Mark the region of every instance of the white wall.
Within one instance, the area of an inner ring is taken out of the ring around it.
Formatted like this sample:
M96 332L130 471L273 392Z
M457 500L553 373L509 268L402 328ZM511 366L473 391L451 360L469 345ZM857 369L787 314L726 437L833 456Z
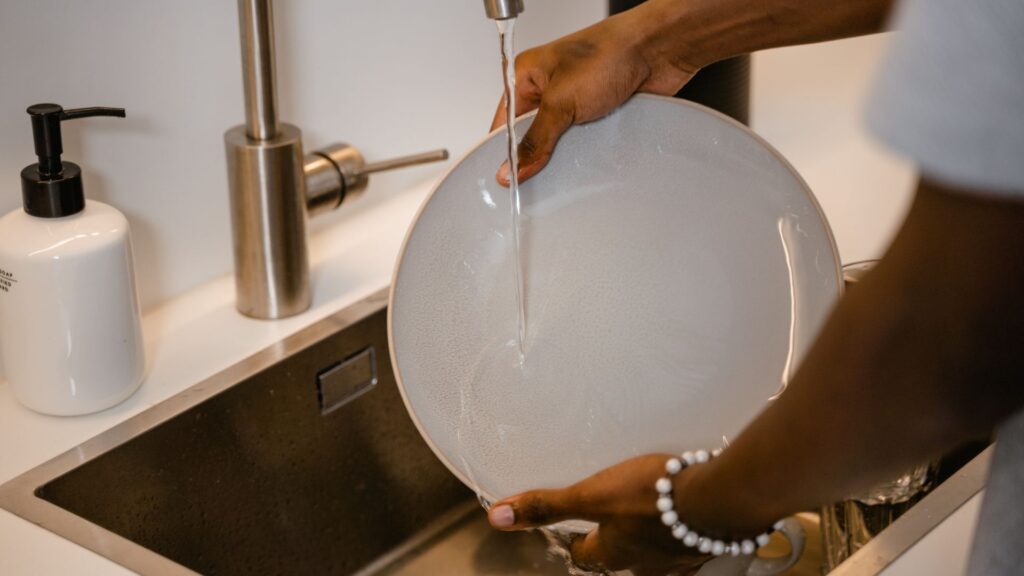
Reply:
M891 154L865 130L863 120L865 104L873 82L876 65L884 58L889 39L887 34L767 51L755 55L753 69L752 127L787 157L804 178L822 205L836 238L842 260L847 263L880 257L900 224L911 199L915 174L908 162Z
M236 3L232 0L0 0L0 215L21 205L19 171L34 160L27 106L37 102L55 102L68 107L102 105L126 107L128 119L91 119L68 123L64 129L65 158L83 165L87 196L118 206L129 217L133 230L141 298L146 308L231 270L230 226L222 132L244 120ZM307 151L338 140L354 143L371 159L447 146L456 157L483 137L489 127L501 85L496 31L478 0L279 0L276 5L279 93L283 119L302 128ZM518 29L521 48L547 41L599 19L605 12L605 0L530 1ZM362 204L373 203L375 197L440 171L435 166L375 177Z

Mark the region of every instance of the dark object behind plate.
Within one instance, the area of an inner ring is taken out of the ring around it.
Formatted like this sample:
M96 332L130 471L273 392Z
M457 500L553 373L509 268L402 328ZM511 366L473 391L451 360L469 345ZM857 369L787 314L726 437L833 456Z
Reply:
M726 114L744 124L749 126L750 76L750 55L744 55L720 61L703 68L676 96L696 102ZM609 0L609 13L614 14L625 11L638 5L645 0Z

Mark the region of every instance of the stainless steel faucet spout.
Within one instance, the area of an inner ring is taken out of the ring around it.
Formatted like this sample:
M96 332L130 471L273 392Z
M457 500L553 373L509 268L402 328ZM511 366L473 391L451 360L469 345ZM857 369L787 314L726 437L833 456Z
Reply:
M308 309L311 303L306 226L308 215L332 210L367 186L368 173L447 158L447 154L419 155L385 163L367 164L358 150L348 145L335 145L304 157L300 129L278 120L272 0L238 0L239 22L245 101L245 124L230 128L225 135L235 263L236 307L242 314L258 319L276 319L296 315Z
M274 11L269 0L238 0L238 23L242 39L242 74L245 87L245 121L246 133L254 140L271 140L276 137L280 128L277 118L277 79L274 60Z
M238 0L246 122L227 131L225 135L234 249L236 285L236 307L243 315L263 319L283 318L304 312L311 304L306 231L306 200L301 133L297 127L279 123L277 111L273 14L271 0Z
M516 17L525 10L523 0L484 0L484 6L488 18L495 20L504 20Z

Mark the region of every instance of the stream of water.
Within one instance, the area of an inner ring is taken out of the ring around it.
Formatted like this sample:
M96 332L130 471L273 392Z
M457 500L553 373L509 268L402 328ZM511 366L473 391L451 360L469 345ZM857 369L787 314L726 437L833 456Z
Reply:
M514 282L515 304L517 308L518 332L518 348L521 361L525 359L526 315L524 296L525 290L523 278L521 246L521 228L520 221L521 209L518 171L519 167L515 127L516 109L516 90L514 34L516 18L504 20L496 20L501 48L502 65L505 91L507 138L508 145L509 187L514 256Z

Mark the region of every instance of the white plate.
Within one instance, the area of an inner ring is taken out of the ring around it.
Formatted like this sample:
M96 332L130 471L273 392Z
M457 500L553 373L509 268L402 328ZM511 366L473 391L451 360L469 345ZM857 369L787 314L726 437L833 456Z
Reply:
M813 339L840 290L840 271L833 238L817 203L801 178L773 148L740 124L703 107L674 99L640 95L603 120L575 127L564 136L548 168L521 187L527 330L525 366L519 368L509 194L493 177L505 154L505 132L498 130L454 166L425 202L408 234L394 275L389 312L389 333L393 366L407 407L428 444L461 480L490 501L532 488L564 486L633 455L717 446L738 433L777 391ZM532 120L532 115L517 122L522 135Z

